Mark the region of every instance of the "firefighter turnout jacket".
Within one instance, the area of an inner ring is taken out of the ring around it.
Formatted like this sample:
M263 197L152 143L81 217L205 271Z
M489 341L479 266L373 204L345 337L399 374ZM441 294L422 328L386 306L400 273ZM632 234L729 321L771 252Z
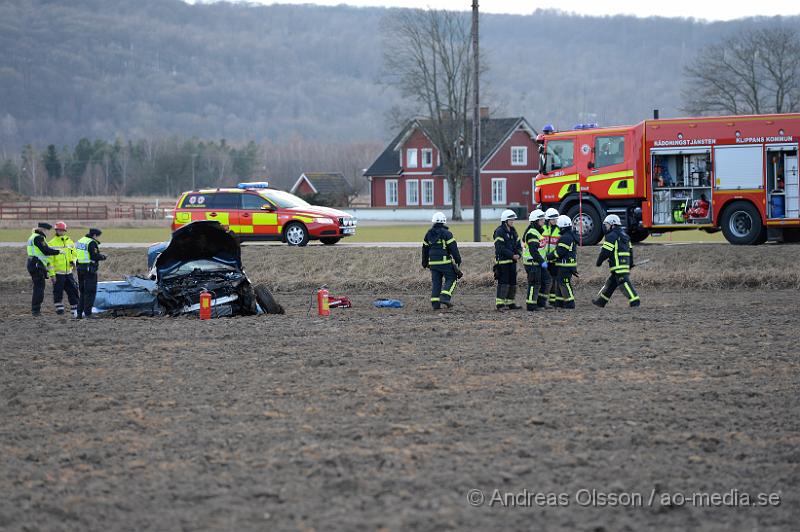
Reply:
M61 236L55 235L47 244L52 248L62 252L58 255L54 255L49 258L48 271L51 276L57 274L68 274L72 273L73 268L77 260L77 253L75 244L71 238L66 235Z
M523 235L522 242L523 253L522 254L524 265L540 264L544 258L544 253L542 249L540 252L540 247L543 237L542 233L534 223L531 223L526 229Z
M554 262L549 257L555 250L559 241L561 233L560 228L555 225L551 225L548 223L544 228L542 232L543 239L540 243L542 255L543 257L548 259L549 262Z
M620 227L615 227L605 235L604 242L596 263L599 267L604 261L608 260L611 273L622 274L629 274L631 268L634 264L633 259L633 249L628 234Z
M548 255L548 260L555 263L558 268L570 268L575 269L577 265L577 244L575 235L571 229L566 229L562 232L560 232L558 242L555 247L553 252Z
M522 255L522 247L516 230L505 223L501 223L494 232L493 237L495 249L496 265L510 264L514 262L513 255Z
M424 267L449 264L453 263L460 265L462 261L454 236L444 224L435 224L426 234L423 241L422 254L422 266Z

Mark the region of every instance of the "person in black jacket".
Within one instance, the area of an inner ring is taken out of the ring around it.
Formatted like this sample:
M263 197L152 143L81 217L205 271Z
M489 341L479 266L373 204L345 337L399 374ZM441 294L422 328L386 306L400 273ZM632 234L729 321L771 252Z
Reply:
M430 268L432 280L431 303L433 310L439 310L443 304L448 308L452 307L452 295L455 288L457 279L461 277L460 265L462 260L454 237L446 225L446 216L441 212L436 212L432 219L433 226L429 229L424 238L422 248L422 268Z
M609 261L610 275L596 298L592 300L593 304L602 308L608 303L617 286L621 286L628 298L630 307L640 307L640 299L629 277L630 271L634 266L633 249L629 237L622 227L620 218L614 214L610 214L604 219L603 226L605 234L604 242L597 260L596 265L600 267L605 260Z
M556 308L575 309L575 301L570 278L576 273L577 265L577 243L576 236L572 230L572 221L567 215L560 215L557 220L560 236L554 251L547 257L554 261L557 272L556 277L557 288L556 297Z
M85 237L81 238L76 244L78 281L79 285L80 295L76 318L81 319L85 314L86 318L92 318L92 310L96 296L97 286L99 261L106 260L106 256L100 253L99 248L99 243L96 238L102 234L102 230L91 228Z
M52 225L45 223L39 223L32 233L27 241L27 269L31 277L33 286L32 295L31 310L33 317L40 316L41 312L41 305L43 301L46 281L48 277L48 256L60 255L60 251L49 247L46 241L46 231L52 229Z
M501 224L496 229L493 236L495 251L495 277L498 283L496 294L496 310L501 311L507 308L512 310L522 308L515 304L517 277L517 263L522 253L522 247L517 233L513 226L517 217L514 211L507 209L501 213Z

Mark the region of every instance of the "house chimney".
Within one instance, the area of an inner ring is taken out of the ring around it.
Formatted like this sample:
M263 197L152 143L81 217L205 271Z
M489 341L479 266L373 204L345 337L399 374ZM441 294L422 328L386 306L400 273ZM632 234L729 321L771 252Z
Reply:
M488 119L489 117L489 107L487 106L481 106L479 110L479 115L481 119Z
M660 119L659 118L659 111L658 109L654 109L653 114L653 118L656 120Z

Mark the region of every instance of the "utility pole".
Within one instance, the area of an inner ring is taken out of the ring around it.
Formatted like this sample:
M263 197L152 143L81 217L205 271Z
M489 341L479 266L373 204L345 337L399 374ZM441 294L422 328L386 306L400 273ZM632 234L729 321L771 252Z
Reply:
M472 40L473 62L473 138L472 161L473 183L473 204L474 208L473 221L473 236L475 242L481 242L481 190L480 167L480 110L479 87L479 39L478 35L479 15L479 9L478 0L472 0Z
M196 190L195 179L195 157L198 155L194 153L191 155L192 169L192 190Z

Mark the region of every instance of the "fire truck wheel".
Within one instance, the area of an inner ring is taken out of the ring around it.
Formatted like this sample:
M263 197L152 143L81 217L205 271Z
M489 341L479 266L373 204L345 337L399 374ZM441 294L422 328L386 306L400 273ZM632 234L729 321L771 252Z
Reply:
M285 241L291 246L305 246L309 240L309 235L307 230L303 224L296 222L292 222L285 227L284 232Z
M254 286L254 290L257 302L264 312L271 314L284 314L285 312L282 306L278 304L267 287L262 284Z
M597 210L591 205L584 203L582 213L580 213L579 205L575 205L568 210L567 215L573 222L573 227L577 235L581 230L582 224L582 245L587 246L595 245L600 241L602 234L602 220Z
M649 230L645 229L639 229L641 230L631 231L630 236L632 243L638 243L643 241L650 235Z
M745 201L736 201L726 208L722 217L721 226L724 236L731 244L738 245L754 245L762 243L766 240L766 229L763 225L760 214L756 208L752 203Z
M339 237L323 237L325 238L320 238L320 241L325 245L333 245L339 242L342 239Z

